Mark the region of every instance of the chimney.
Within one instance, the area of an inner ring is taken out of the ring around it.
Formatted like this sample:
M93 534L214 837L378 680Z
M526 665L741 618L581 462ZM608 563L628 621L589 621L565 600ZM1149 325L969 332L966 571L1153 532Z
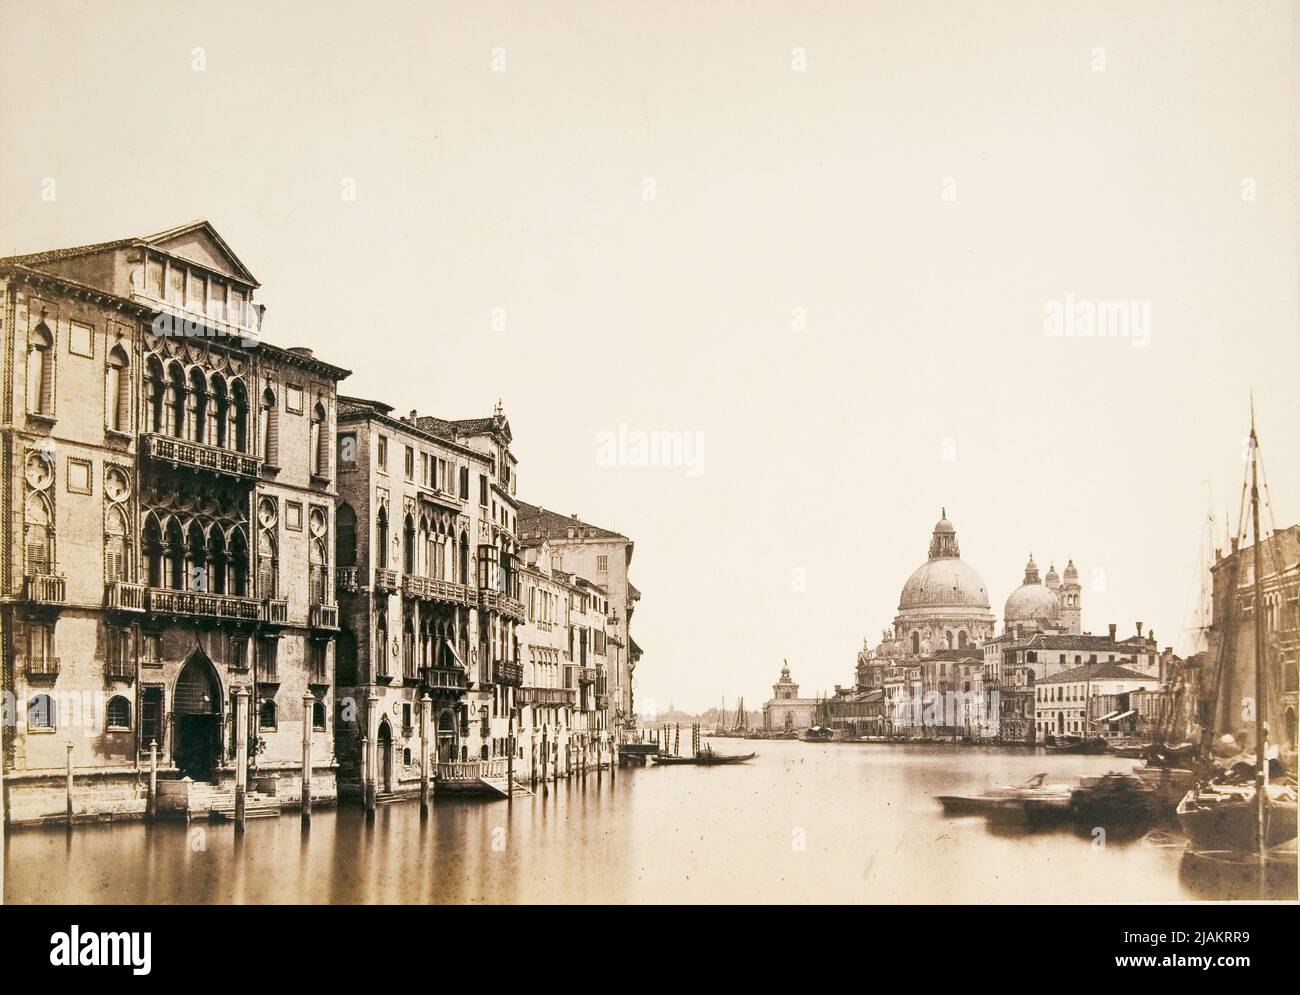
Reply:
M579 517L577 513L571 513L571 516L572 520L577 521Z
M1115 641L1117 632L1117 624L1111 623L1109 626L1109 637L1112 642Z
M408 420L413 424L417 421L417 411L414 409L412 409L409 414Z
M1143 624L1141 621L1136 622L1137 636L1140 640L1142 636Z

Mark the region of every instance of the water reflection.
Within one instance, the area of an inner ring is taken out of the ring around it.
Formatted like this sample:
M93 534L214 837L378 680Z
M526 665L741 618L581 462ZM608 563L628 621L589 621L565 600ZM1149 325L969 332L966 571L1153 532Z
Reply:
M370 820L357 808L317 809L308 828L295 815L250 821L242 837L228 824L129 824L12 832L6 854L6 902L230 903L649 902L879 902L1150 901L1228 897L1226 884L1184 866L1179 840L1110 828L1102 846L1089 829L989 826L981 818L945 818L933 795L975 792L1050 770L1054 781L1126 768L1129 762L1107 757L1045 757L1040 754L943 746L890 746L762 742L754 763L735 767L626 770L613 779L592 774L507 802L437 798L427 819L416 802L381 806Z

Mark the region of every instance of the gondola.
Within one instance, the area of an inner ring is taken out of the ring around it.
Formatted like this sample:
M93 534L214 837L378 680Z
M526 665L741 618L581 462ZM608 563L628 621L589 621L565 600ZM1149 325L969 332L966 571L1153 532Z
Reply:
M652 760L657 764L665 766L680 765L691 765L702 766L725 765L744 763L755 758L756 753L742 754L722 754L714 752L710 747L705 747L693 756L652 755Z
M1066 738L1058 736L1056 739L1045 744L1047 750L1054 753L1069 754L1103 754L1108 752L1109 748L1107 741L1100 737L1081 738L1077 737Z

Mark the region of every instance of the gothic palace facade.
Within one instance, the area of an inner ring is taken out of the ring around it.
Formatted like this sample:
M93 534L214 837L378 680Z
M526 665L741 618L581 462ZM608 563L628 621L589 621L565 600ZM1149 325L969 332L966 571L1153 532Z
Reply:
M149 768L169 790L183 784L181 808L200 802L192 784L212 785L211 806L234 780L237 739L246 742L253 790L291 802L299 798L304 753L311 758L310 796L325 804L351 794L368 802L418 788L426 746L433 780L455 786L471 764L503 760L510 746L526 773L541 745L517 735L534 724L527 690L552 679L525 665L521 648L546 641L520 597L524 560L510 428L499 408L491 417L453 421L429 417L396 418L384 403L339 396L338 386L350 373L301 349L264 342L257 281L209 224L198 222L157 234L0 260L3 326L0 624L5 710L3 759L6 817L15 824L66 817L66 773L77 777L78 818L136 817L145 813ZM608 735L622 715L592 714L609 696L577 694L580 681L604 688L603 658L584 671L562 652L555 680L575 687L544 723L551 766ZM604 628L608 596L601 585L569 576L602 611L580 619L584 633ZM235 715L246 715L245 737L236 737Z

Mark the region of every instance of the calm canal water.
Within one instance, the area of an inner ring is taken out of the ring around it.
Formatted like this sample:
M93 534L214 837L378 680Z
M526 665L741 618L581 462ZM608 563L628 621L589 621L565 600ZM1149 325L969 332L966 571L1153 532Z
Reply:
M1050 770L1052 781L1132 766L1113 757L1066 757L966 747L717 741L723 750L758 750L757 760L738 767L628 769L598 785L595 774L513 802L437 799L431 817L422 821L417 802L382 806L371 822L356 808L318 811L305 831L297 815L250 821L241 840L229 824L127 824L16 831L7 836L4 900L13 903L157 903L718 902L1130 902L1229 897L1220 878L1209 880L1183 866L1182 847L1171 824L1160 834L1110 834L1103 848L1086 832L1066 828L1031 832L991 828L980 818L946 819L933 795L976 791Z

